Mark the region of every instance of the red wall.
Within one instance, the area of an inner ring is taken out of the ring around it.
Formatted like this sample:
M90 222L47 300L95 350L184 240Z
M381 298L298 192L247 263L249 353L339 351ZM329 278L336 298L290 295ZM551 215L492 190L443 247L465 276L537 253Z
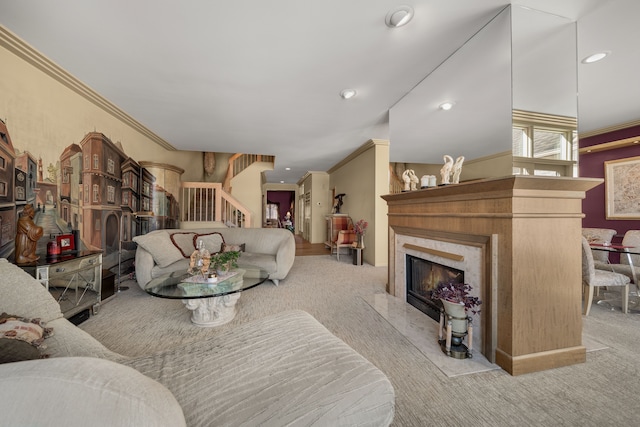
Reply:
M613 241L619 241L628 229L640 229L640 220L606 220L606 209L605 187L604 183L588 191L582 205L585 216L582 227L608 228L617 230L617 237ZM579 176L584 177L604 178L604 161L640 156L640 146L630 146L612 150L581 154L579 160ZM586 138L580 138L579 147L581 148L603 143L610 142L633 137L640 136L640 125Z

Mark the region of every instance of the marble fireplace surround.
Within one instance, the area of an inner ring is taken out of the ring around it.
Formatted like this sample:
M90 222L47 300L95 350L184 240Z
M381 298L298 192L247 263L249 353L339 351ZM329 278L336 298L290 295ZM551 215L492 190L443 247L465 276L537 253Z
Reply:
M464 271L465 283L472 285L472 295L479 297L482 301L480 314L467 313L472 317L474 330L473 345L474 351L482 353L490 362L494 363L495 345L495 314L491 298L495 295L496 281L496 267L497 255L495 250L498 236L476 236L399 227L395 229L394 245L396 249L395 264L395 279L389 293L403 301L407 302L406 256L411 255L426 260Z

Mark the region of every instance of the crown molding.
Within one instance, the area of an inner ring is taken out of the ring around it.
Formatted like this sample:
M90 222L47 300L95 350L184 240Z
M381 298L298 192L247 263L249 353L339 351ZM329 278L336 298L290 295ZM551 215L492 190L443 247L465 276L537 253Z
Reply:
M146 127L122 110L43 55L5 27L0 24L0 45L20 58L68 88L114 117L140 133L162 147L170 151L178 151L172 145Z
M640 126L640 119L633 121L622 123L604 128L599 129L591 131L579 133L579 139L600 135L620 130L626 129L631 127Z

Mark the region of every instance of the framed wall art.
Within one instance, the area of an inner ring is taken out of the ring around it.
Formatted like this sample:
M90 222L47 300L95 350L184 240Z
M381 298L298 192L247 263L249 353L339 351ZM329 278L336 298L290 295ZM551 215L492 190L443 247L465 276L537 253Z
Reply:
M604 161L605 173L606 215L607 219L631 220L640 219L640 156L609 161Z

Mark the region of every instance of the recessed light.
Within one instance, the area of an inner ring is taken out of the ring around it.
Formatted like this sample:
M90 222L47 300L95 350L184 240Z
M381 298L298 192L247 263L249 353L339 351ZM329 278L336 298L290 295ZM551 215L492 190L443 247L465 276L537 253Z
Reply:
M413 18L414 12L413 8L406 5L402 5L392 10L386 15L385 20L386 25L391 28L397 28L405 25Z
M285 169L286 171L290 171L292 169L290 167L286 167Z
M342 91L341 90L340 96L344 99L349 99L355 96L356 95L356 91L353 89L346 89Z
M442 110L446 111L450 110L454 107L455 103L453 102L445 102L441 104L440 103L439 108Z
M612 52L604 51L603 52L599 52L588 56L584 58L581 62L587 64L597 62L603 59L611 53Z
M281 180L280 183L283 184L284 184L285 181Z

